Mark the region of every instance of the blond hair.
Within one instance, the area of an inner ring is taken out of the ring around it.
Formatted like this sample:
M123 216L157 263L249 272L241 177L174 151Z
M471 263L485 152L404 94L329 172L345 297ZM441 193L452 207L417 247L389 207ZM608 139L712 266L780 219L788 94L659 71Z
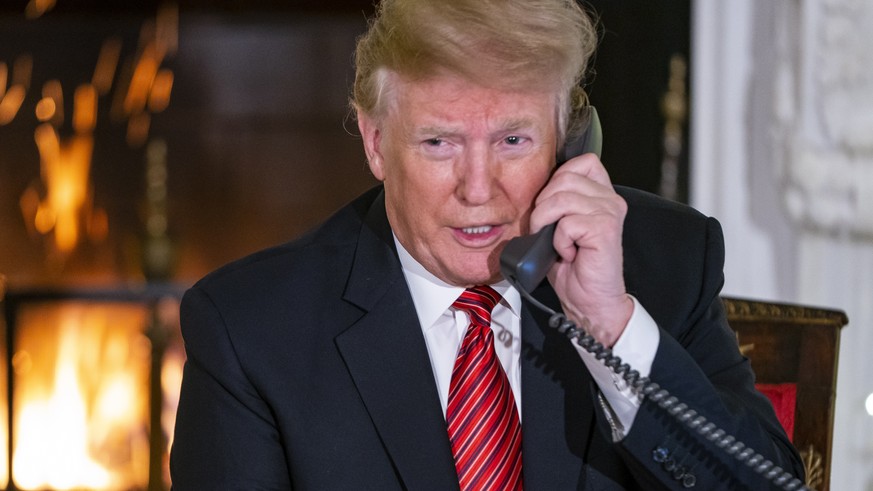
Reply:
M515 90L535 87L541 90L553 90L557 96L557 118L560 139L573 124L575 111L587 101L581 85L589 59L593 53L598 39L594 23L575 0L382 0L368 31L358 41L355 57L356 74L351 103L354 108L374 117L380 117L385 114L387 94L391 91L389 71L415 80L448 72L485 86Z

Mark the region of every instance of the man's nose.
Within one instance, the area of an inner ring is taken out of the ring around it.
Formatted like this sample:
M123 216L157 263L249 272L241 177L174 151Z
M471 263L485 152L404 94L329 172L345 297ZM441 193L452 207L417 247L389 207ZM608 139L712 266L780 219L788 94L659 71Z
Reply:
M484 204L493 197L499 176L499 166L492 149L480 147L473 147L466 152L458 170L458 183L457 190L458 198L462 201L474 205Z

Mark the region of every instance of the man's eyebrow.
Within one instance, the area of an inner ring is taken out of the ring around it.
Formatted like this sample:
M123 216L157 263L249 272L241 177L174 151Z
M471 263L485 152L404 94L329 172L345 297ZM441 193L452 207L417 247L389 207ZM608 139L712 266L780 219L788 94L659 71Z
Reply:
M500 132L513 131L523 129L532 128L537 125L531 118L511 118L499 124L496 131ZM448 126L430 125L415 128L415 133L419 135L452 135L461 133L462 130Z
M441 126L430 125L428 126L424 126L416 128L416 132L420 133L433 134L446 132L448 128Z
M452 128L445 126L440 126L431 125L427 126L420 127L414 130L414 133L419 136L427 136L440 135L447 136L454 135L460 133L460 130Z
M509 119L500 125L500 131L514 131L524 129L529 129L534 128L538 125L532 119L528 118L513 118Z

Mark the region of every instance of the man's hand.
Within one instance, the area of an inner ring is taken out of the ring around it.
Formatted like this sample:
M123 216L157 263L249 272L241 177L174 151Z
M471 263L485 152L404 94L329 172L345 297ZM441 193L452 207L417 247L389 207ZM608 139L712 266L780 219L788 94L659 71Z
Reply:
M558 168L550 180L537 197L531 217L531 231L535 232L547 224L558 221L553 244L560 258L549 272L549 279L560 299L566 315L579 325L585 317L590 323L590 333L599 341L610 348L621 335L633 311L633 302L626 292L623 274L622 233L627 204L614 190L607 172L596 155L589 153L570 160Z

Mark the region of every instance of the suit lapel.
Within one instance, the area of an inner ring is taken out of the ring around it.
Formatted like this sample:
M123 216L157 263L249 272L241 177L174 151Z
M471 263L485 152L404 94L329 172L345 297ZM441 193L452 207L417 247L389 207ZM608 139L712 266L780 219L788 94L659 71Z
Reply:
M524 484L525 489L580 489L584 487L585 477L584 465L594 422L589 389L592 380L575 350L566 339L548 326L548 317L538 311L533 311L526 306L522 310L522 409ZM535 296L556 308L558 301L551 289L539 288Z
M364 403L405 488L458 489L458 484L444 418L426 347L411 296L403 277L384 210L384 199L381 195L373 204L360 234L354 262L345 293L345 299L363 309L367 313L336 338L336 343Z
M380 195L373 203L360 233L354 262L344 298L367 313L336 338L336 343L366 407L404 486L409 489L459 489L444 418L426 347L412 300L403 276L384 209L384 196ZM522 398L524 479L525 489L581 489L586 479L584 466L594 423L590 391L590 376L573 348L565 338L547 326L547 316L524 307L522 313ZM556 308L559 303L550 288L539 288L534 295Z

